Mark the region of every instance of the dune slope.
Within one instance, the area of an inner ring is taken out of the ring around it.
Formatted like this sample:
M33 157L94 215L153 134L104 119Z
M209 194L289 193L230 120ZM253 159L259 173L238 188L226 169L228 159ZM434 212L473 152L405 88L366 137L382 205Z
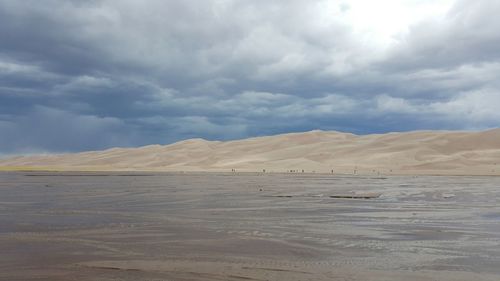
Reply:
M106 150L69 154L30 156L21 156L0 160L0 165L3 170L87 170L120 171L125 170L158 171L230 171L283 172L310 172L372 174L441 174L470 175L500 175L500 129L478 132L424 131L367 135L362 136L332 131L313 131L222 142L199 139L191 139L168 145L152 145L136 148L115 148Z

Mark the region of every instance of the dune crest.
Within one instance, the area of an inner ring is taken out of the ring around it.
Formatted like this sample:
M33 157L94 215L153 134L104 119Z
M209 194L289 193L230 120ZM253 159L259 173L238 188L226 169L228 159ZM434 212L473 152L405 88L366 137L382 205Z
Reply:
M29 156L22 156L0 160L0 165L3 170L25 170L122 171L126 170L155 171L222 171L275 172L302 172L331 173L364 174L432 174L455 175L500 175L500 128L479 132L430 131L361 135L331 131L314 131L299 133L293 133L231 141L209 141L201 139L184 140L170 145L151 145L135 148L114 148L102 151L96 151L68 154Z

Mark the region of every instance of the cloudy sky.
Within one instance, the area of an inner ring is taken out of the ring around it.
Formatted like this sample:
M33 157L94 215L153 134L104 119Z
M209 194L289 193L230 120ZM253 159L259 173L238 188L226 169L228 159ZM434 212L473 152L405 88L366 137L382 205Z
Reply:
M187 138L200 137L212 140L224 140L317 129L343 131L361 134L423 129L474 130L500 127L500 1L438 0L281 0L146 0L30 1L0 0L0 155L47 152L68 152L101 149L117 146L137 146L156 143L165 144Z

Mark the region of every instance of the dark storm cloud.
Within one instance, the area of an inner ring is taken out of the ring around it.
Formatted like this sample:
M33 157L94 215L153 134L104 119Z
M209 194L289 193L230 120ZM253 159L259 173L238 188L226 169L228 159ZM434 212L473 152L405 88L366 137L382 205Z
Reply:
M2 0L0 7L0 154L52 151L75 151L171 142L190 137L228 139L314 129L335 130L365 133L422 129L478 129L498 126L500 101L500 84L496 74L500 72L499 34L496 29L500 24L497 16L500 6L496 1L456 1L442 17L427 18L413 24L390 44L382 45L359 32L346 18L352 11L349 2L337 1L144 1L14 1Z
M76 115L59 109L55 109L41 106L35 106L29 114L8 118L4 118L0 124L0 129L2 133L2 137L0 140L0 146L6 151L12 150L27 153L39 152L47 150L52 151L61 151L62 147L65 151L85 149L104 148L110 145L131 145L125 140L121 138L124 132L123 126L123 122L114 118L99 118L94 116ZM99 138L98 143L92 138Z

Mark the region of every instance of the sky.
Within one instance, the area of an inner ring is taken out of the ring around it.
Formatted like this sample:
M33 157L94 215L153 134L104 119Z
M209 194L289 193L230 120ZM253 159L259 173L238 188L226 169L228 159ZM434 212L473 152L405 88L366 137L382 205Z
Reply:
M233 0L76 0L72 1L0 0L0 155L71 152L170 143L189 138L204 138L210 140L227 140L313 130L332 130L362 134L417 130L480 130L500 127L500 0L434 0Z

